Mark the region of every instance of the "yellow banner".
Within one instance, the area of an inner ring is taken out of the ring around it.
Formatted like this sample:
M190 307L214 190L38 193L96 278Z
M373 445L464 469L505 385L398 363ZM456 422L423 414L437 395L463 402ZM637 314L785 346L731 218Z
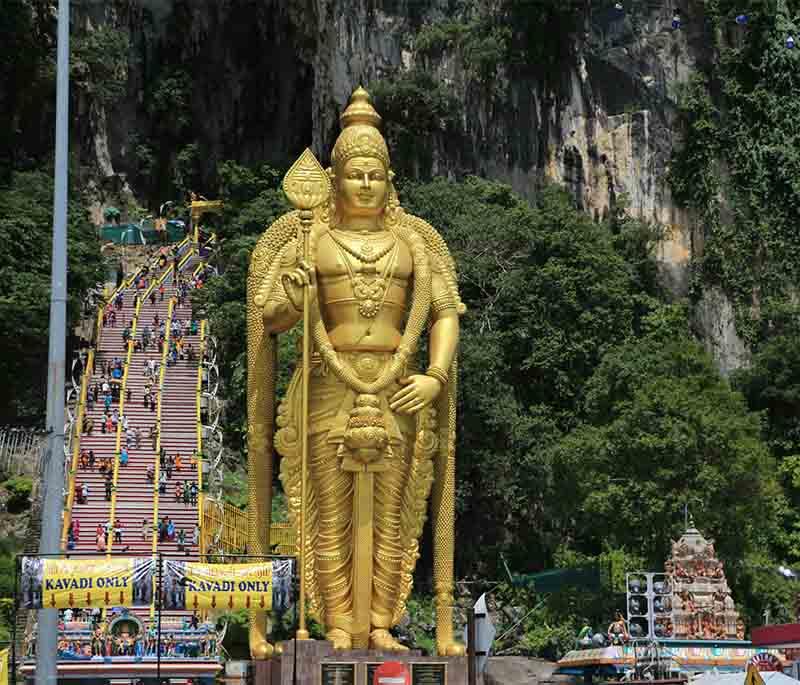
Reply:
M273 561L242 564L210 564L170 561L165 562L166 570L164 581L167 608L184 609L258 609L271 610L273 603Z
M152 600L153 560L146 558L47 559L26 557L23 561L20 581L21 587L22 603L25 608L41 608L145 606Z
M8 685L9 679L9 666L8 662L9 658L9 649L5 649L0 652L0 685Z

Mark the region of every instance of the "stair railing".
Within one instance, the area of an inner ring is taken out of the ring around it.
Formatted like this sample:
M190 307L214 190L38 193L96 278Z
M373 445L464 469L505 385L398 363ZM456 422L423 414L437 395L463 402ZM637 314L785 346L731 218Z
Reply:
M109 528L107 534L107 558L111 558L113 544L116 515L116 505L119 474L122 433L125 416L126 393L128 377L130 371L139 315L142 304L142 298L138 298L135 309L131 329L131 334L128 340L127 349L122 382L120 387L119 414L115 442L115 450L114 467L112 481L112 495L110 509Z
M152 524L152 553L154 560L157 554L158 538L158 516L160 489L161 461L160 457L162 437L162 408L165 372L166 372L166 364L170 341L175 299L171 297L168 306L168 313L165 322L165 334L159 371L158 392L156 414L156 440L154 460L154 480Z
M95 350L91 349L88 354L80 386L80 398L78 404L77 415L74 428L74 434L71 459L67 481L67 496L63 515L61 541L61 552L67 551L68 534L71 521L72 509L74 505L75 489L75 479L79 464L80 443L83 425L89 383L93 373Z
M167 359L176 299L174 293L169 300L167 317L165 321L165 336L159 373L158 393L156 415L156 439L154 479L154 486L152 530L152 555L156 560L158 541L158 524L160 473L160 459L162 436L162 402ZM192 256L194 252L190 250L180 261L178 267L179 271ZM169 274L175 270L171 267L167 267L159 282L166 279ZM187 244L189 238L185 238L181 245ZM154 605L151 605L151 615L154 610Z
M200 530L200 551L203 552L202 542L203 540L203 503L204 496L203 491L203 468L204 464L203 453L203 435L201 415L202 383L202 361L205 348L207 322L203 319L200 324L200 337L196 387L196 451L198 492L197 515L197 524Z

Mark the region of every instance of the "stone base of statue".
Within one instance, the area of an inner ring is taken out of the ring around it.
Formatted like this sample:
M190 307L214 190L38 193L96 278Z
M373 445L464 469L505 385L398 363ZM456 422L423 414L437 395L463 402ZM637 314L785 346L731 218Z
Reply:
M332 643L326 641L310 640L300 642L289 641L281 643L282 654L269 660L253 662L253 685L260 685L373 685L375 670L386 661L401 662L407 669L411 676L412 685L467 685L467 657L424 657L417 652L394 653L365 650L334 651ZM295 643L297 647L297 654L295 659Z

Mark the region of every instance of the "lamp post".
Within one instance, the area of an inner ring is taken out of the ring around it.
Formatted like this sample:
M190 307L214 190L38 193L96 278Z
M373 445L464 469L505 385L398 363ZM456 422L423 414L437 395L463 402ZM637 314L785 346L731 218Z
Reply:
M50 311L49 322L48 380L46 426L48 433L48 446L43 472L42 521L39 554L56 554L60 552L60 530L63 511L64 461L65 375L66 315L68 162L69 68L69 0L58 0L57 56L56 133ZM53 609L41 609L38 616L37 661L35 681L37 685L54 685L57 681L57 611Z

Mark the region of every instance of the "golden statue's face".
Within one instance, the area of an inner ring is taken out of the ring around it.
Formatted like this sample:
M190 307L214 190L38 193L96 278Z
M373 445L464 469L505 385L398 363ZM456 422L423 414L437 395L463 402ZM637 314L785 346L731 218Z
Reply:
M383 212L386 206L388 193L388 173L381 160L373 157L364 157L358 156L348 160L341 171L337 173L336 178L339 206L345 216L376 216Z

